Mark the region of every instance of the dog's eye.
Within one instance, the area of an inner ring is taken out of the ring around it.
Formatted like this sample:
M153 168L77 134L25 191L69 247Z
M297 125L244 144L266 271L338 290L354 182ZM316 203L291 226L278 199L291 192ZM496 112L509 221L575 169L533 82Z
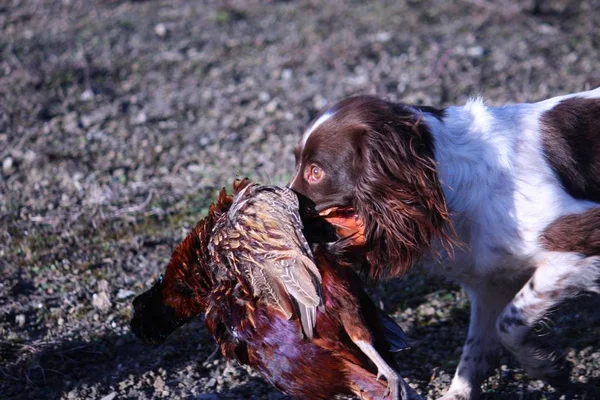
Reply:
M323 170L318 166L314 164L311 164L307 169L307 171L306 178L309 183L314 183L318 182L323 178L324 174Z

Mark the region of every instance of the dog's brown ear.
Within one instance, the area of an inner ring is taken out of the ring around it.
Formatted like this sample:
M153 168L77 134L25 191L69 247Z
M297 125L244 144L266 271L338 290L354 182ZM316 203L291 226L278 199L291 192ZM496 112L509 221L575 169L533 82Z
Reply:
M398 110L394 109L378 124L371 122L363 135L359 144L359 154L355 167L359 172L354 207L364 222L366 245L369 250L369 274L373 279L401 276L426 252L430 250L434 238L438 238L446 248L450 248L454 235L451 220L437 174L436 164L433 158L433 139L428 129L413 110L405 109Z

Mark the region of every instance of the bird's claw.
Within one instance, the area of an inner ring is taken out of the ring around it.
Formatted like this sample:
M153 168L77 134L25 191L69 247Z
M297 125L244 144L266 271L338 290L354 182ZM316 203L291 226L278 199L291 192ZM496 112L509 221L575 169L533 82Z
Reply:
M389 396L390 399L395 400L400 400L399 392L397 384L389 383L389 381L384 395L385 399Z
M389 374L385 374L378 370L377 377L378 381L382 376L386 378L387 382L386 390L384 393L384 398L388 398L388 395L391 400L400 400L400 396L398 386L399 381L399 377L394 373Z

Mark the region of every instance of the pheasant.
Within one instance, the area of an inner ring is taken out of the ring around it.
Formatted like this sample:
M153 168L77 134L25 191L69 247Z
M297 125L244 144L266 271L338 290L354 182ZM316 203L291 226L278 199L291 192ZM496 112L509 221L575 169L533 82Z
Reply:
M311 238L322 238L322 226L317 222L307 222L304 232L297 196L287 187L263 186L244 180L234 182L235 197L229 196L222 190L216 203L209 208L209 213L174 251L165 273L152 288L134 299L134 315L131 326L137 336L149 343L159 344L173 331L199 314L204 313L206 326L217 342L225 358L237 360L256 369L270 383L293 398L329 399L338 394L352 394L368 399L419 398L397 373L397 365L391 352L406 348L405 335L394 321L378 309L364 291L351 265L365 261L358 259L344 259L333 253L327 245L319 242L311 243Z

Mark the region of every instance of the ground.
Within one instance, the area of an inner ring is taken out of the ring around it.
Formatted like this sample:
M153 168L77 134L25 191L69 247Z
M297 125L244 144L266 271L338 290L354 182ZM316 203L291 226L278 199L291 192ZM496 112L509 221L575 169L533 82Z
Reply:
M371 93L411 103L445 106L482 94L490 104L535 100L600 86L600 1L417 0L405 1L232 1L5 0L0 5L0 399L276 399L285 398L250 371L222 360L200 319L177 331L164 345L154 348L143 345L129 332L132 296L148 287L166 265L171 250L206 212L217 191L237 177L249 176L263 183L285 183L293 173L293 147L307 124L320 108L353 93ZM398 355L403 375L423 394L436 398L448 387L468 325L468 301L461 289L416 269L405 278L370 288L372 295L414 338L414 348ZM548 340L565 350L572 365L571 380L578 388L566 396L546 384L529 378L508 355L484 385L484 399L600 398L599 311L596 298L582 297L554 315L546 329Z

